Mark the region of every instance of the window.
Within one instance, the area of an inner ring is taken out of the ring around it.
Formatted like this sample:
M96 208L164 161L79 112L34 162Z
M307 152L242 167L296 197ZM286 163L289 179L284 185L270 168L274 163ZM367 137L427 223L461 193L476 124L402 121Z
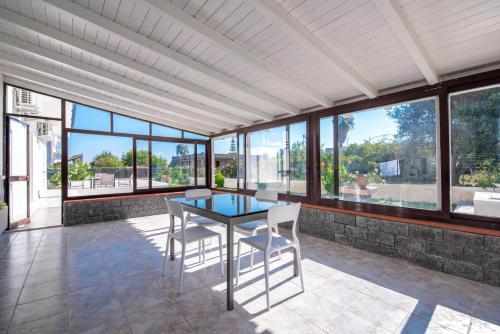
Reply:
M208 140L208 138L209 137L198 134L185 131L183 131L184 137L184 138L189 139L195 139Z
M307 142L306 138L307 134L307 126L306 122L291 124L289 127L289 169L289 187L288 191L290 194L303 195L307 195Z
M270 190L288 194L307 195L306 179L307 171L307 150L306 131L307 127L306 122L302 122L285 126L277 127L250 133L247 136L247 176L246 180L248 189L259 190Z
M100 135L68 132L68 194L70 197L133 192L133 187L132 142L132 138L127 137Z
M202 144L197 144L197 186L206 186L206 145Z
M171 187L194 186L194 170L195 166L194 155L194 144L152 141L152 184L153 188Z
M136 178L137 182L136 189L149 189L149 141L141 140L136 140L136 153L135 157L136 161L136 172L137 176ZM131 151L130 153L130 157L127 156L127 160L129 157L131 160Z
M452 212L483 216L500 217L500 194L495 192L500 182L500 86L497 86L451 94L449 99L450 117L451 189L451 208Z
M339 179L339 190L338 197L343 200L422 209L439 210L437 173L436 112L436 98L429 98L339 116L338 121ZM326 195L331 188L328 181L322 182ZM329 128L329 120L325 120L324 127ZM327 169L323 168L322 176L327 175ZM326 161L326 147L323 153ZM322 139L329 140L326 135Z
M79 104L70 102L66 102L66 127L74 129L78 129L111 132L111 113L106 111Z
M238 174L237 159L238 154L237 141L237 136L235 134L223 137L214 138L213 143L213 147L214 181L213 183L216 188L237 189Z
M113 113L113 132L124 133L136 134L141 135L149 135L149 122L117 114Z
M334 174L334 117L327 117L320 120L320 172L321 194L321 198L332 198L335 196L334 191L334 181L335 183Z
M6 88L6 95L5 99L6 105L6 112L10 114L40 117L61 118L61 101L60 99L36 93L26 89L8 86Z
M238 186L240 189L244 188L245 163L245 145L244 140L245 136L243 134L239 134L238 139L238 170Z
M182 138L182 130L180 130L173 128L161 125L155 124L153 122L152 127L152 136L173 137Z

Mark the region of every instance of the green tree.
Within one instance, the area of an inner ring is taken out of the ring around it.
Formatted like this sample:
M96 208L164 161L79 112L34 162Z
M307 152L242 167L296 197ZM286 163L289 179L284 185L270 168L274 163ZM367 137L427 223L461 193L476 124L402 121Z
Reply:
M92 176L93 174L89 165L89 164L82 162L78 161L73 163L68 163L68 179L72 181L75 181L84 180Z
M102 152L96 155L91 163L91 166L95 168L106 167L123 167L123 164L121 159L114 155L109 151L102 151Z
M180 156L184 156L189 154L189 148L187 144L178 144L176 147L176 155Z
M224 181L225 177L224 176L219 168L216 169L215 178L215 183L217 188L223 188L224 186Z
M147 166L149 163L149 152L146 150L137 150L136 153L137 166ZM167 163L166 159L162 156L155 155L153 154L151 158L153 166L163 169L167 168ZM128 151L122 155L121 160L123 165L128 166L133 166L133 155L132 151Z
M462 184L461 180L467 179L463 176L476 174L484 160L492 159L498 171L500 162L498 153L499 142L499 124L498 119L500 119L500 88L494 88L454 95L450 97L450 110L452 111L450 115L451 131L451 155L453 159L452 174L452 184Z
M237 150L235 137L231 137L231 140L229 152L232 156L236 157L237 153Z
M300 141L296 141L292 143L290 150L290 172L293 179L298 180L306 180L307 156L307 150L306 139L305 134Z

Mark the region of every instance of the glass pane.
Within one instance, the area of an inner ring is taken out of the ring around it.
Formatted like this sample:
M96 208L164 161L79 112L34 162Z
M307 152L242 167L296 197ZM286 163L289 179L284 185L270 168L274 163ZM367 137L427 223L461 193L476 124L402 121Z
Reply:
M321 189L321 198L334 198L334 164L333 160L334 154L333 144L334 126L334 117L329 117L320 119L320 167Z
M500 183L500 86L450 95L451 151L451 211L482 216L500 217L500 193L496 190Z
M61 118L61 100L56 98L33 92L25 89L7 86L5 102L6 102L6 109L7 113L15 114L47 117L56 118Z
M238 138L239 142L238 145L239 145L238 150L238 157L239 159L238 164L239 162L238 171L238 185L240 189L244 188L244 183L245 163L245 155L244 144L245 146L244 139L244 135L240 134Z
M200 186L205 186L206 184L206 145L202 144L197 144L197 185Z
M189 139L195 139L208 140L208 138L209 137L198 134L193 133L186 131L184 131L184 138Z
M214 184L216 188L236 189L238 176L237 173L237 155L238 153L237 148L236 135L235 135L223 138L217 138L213 140L214 162Z
M169 187L190 186L194 186L194 144L152 141L152 168L153 188Z
M17 182L10 182L10 198L9 202L10 216L10 222L14 223L24 219L28 217L28 182L24 181L19 181Z
M182 131L177 129L161 125L155 124L153 122L152 127L152 134L153 136L174 137L182 138Z
M68 132L68 195L72 197L108 194L113 193L127 193L133 191L133 168L131 155L132 149L132 138L126 137L99 135L75 133Z
M137 189L149 189L149 142L142 140L136 140L136 157Z
M289 170L290 179L289 192L296 195L307 195L307 143L306 139L307 133L307 123L305 122L290 125L289 128L290 165Z
M149 122L140 120L133 118L117 114L113 114L113 132L122 133L126 133L144 135L149 135Z
M339 164L340 182L339 197L344 200L422 209L435 210L439 208L438 199L436 145L436 98L410 102L339 116Z
M28 131L29 127L25 124L12 119L9 121L10 131L10 175L15 176L27 176L28 174L27 152L28 146Z
M104 131L108 132L111 131L110 119L111 115L109 112L87 106L75 103L70 102L66 102L66 127L75 129L79 129L100 131Z
M282 192L287 192L287 188L288 160L286 142L286 127L283 126L250 133L247 138L248 142L247 162L247 178L246 180L248 189L255 189L268 190Z

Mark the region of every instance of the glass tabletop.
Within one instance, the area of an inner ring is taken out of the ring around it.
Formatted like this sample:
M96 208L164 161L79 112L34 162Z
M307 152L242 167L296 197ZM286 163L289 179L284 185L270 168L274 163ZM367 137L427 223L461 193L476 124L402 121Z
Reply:
M252 196L237 194L215 194L210 197L187 198L185 197L172 199L185 205L211 212L231 218L265 212L271 207L277 205L288 205L290 202L282 201L270 201L258 200Z

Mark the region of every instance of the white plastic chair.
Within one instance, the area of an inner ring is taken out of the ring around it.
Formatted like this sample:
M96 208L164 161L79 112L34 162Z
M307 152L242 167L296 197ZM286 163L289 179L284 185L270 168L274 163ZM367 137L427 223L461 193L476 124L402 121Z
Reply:
M171 238L181 243L181 264L178 288L179 293L181 288L185 264L184 266L185 261L186 245L193 242L199 242L214 237L218 237L219 243L220 266L222 277L224 274L222 240L221 234L201 226L197 226L186 228L186 224L190 214L188 212L186 216L181 203L164 198L166 203L170 219L174 219L174 227L175 225L175 218L178 218L181 222L181 229L177 231L168 230L165 256L163 266L162 274L164 274L168 255ZM203 253L205 253L204 245L203 247Z
M252 221L235 225L234 228L237 232L246 236L255 236L259 231L263 231L267 229L267 222L264 220L259 220L255 221ZM278 192L273 191L258 190L255 194L255 199L262 201L269 201L276 202L278 199ZM254 249L252 246L251 251L250 264L250 268L253 269L254 259ZM277 225L276 227L274 233L279 233Z
M244 243L248 245L264 252L264 260L267 309L271 309L270 297L269 293L270 289L269 282L269 270L270 254L277 251L281 251L292 247L296 253L302 289L304 293L304 284L301 263L301 258L299 241L297 235L297 224L301 203L297 203L286 206L274 206L269 209L267 221L267 233L261 233L255 236L248 237L239 239L238 243L237 254L236 285L238 283L240 267L241 243ZM290 222L293 221L292 230L292 241L276 233L273 233L273 228L280 223Z

